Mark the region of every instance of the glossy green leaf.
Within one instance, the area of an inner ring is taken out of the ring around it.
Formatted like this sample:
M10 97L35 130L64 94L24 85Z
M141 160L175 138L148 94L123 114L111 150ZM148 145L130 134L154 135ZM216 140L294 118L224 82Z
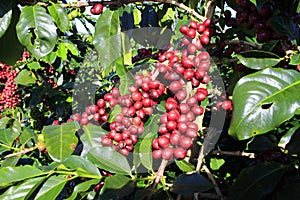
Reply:
M65 185L69 180L69 179L64 176L66 175L61 175L57 176L52 176L48 179L46 181L42 186L41 188L35 197L36 200L41 200L48 199L50 196L52 199L56 199L56 198L61 192Z
M18 84L26 86L30 86L36 83L36 79L34 78L32 74L29 70L23 69L22 71L18 73L17 77L15 78L15 82Z
M183 195L187 194L191 194L200 192L204 192L208 190L213 188L213 184L207 179L205 177L198 173L195 173L191 174L183 174L179 175L175 181L174 186L173 184L172 192L179 194L183 194Z
M278 144L278 146L284 149L285 149L287 144L290 142L292 137L297 130L298 129L300 128L300 124L299 124L295 125L296 126L290 128L286 133L286 134L282 136Z
M102 135L106 134L107 132L100 127L95 125L89 125L87 126L83 126L84 133L80 138L80 139L83 144L83 149L81 155L85 157L89 151L91 149L95 147L101 147L101 139Z
M40 58L46 55L52 51L56 45L57 39L56 27L53 21L51 16L47 13L44 7L37 5L32 6L27 6L22 9L19 21L16 27L18 37L20 42L31 52L34 57Z
M175 160L175 162L179 169L184 172L190 172L195 171L195 166L185 160Z
M229 131L230 135L239 139L242 140L252 137L259 134L263 134L279 126L280 124L294 116L295 113L300 106L300 75L296 70L274 69L269 68L262 71L246 76L239 80L233 92L233 104L234 106L233 115Z
M17 60L19 60L22 55L24 48L20 43L18 38L17 35L16 29L16 25L18 22L20 13L19 9L16 8L12 10L12 18L10 24L8 28L5 32L0 39L0 61L9 65L13 65L15 64ZM0 1L5 4L12 1Z
M269 52L263 51L253 50L251 51L246 51L236 55L240 62L245 66L249 68L257 70L261 70L270 67L272 67L279 63L281 59L280 58L280 57L275 54Z
M116 115L120 114L121 112L122 114L122 107L119 105L115 105L112 109L109 114L108 122L111 123L115 120Z
M13 157L9 157L2 161L4 162L1 163L1 167L12 167L16 166L16 165L18 162L21 156L11 156Z
M62 43L59 43L57 51L57 56L60 57L64 62L67 58L67 49L64 43L60 42Z
M69 23L68 16L64 8L63 8L58 4L54 4L52 5L47 7L49 12L52 17L54 21L58 27L62 32L66 32L67 31L69 27Z
M129 164L126 158L122 155L114 150L110 147L95 147L90 150L87 156L90 161L100 168L114 173L125 174L131 174L131 169Z
M95 185L97 185L100 181L100 179L92 179L87 181L86 181L79 184L75 186L73 191L70 197L69 197L65 200L69 200L82 199L88 194L88 191L93 189Z
M10 118L6 116L5 116L1 118L0 121L0 129L5 129L6 128L8 123L10 120Z
M61 125L54 125L44 126L42 132L44 135L46 147L48 151L51 158L56 161L62 161L69 157L73 152L74 150L74 144L76 147L78 140L75 134L76 132L80 127L77 122L72 121Z
M10 148L12 145L15 139L14 135L12 133L11 135L11 130L9 129L0 129L0 154L6 151L10 150Z
M8 199L19 200L28 199L33 193L41 184L46 178L46 176L42 176L44 177L39 177L31 179L28 180L18 185L10 187L7 191L0 196L0 199Z
M11 22L12 16L12 6L11 2L4 1L0 1L0 38L4 35L9 26Z
M36 70L42 68L38 62L34 61L27 64L27 65L30 70Z
M274 190L278 182L283 175L286 167L281 164L277 163L261 163L253 167L249 167L242 170L239 176L232 186L230 187L229 192L229 199L236 200L244 199L245 200L259 199L263 199Z
M83 172L87 174L92 174L97 176L101 176L101 175L97 167L92 163L88 160L80 156L74 155L72 155L63 162L61 163L65 166L70 169L72 169L76 170L80 169L81 173Z
M108 9L103 12L101 16L98 20L95 26L95 31L93 43L95 47L99 54L99 58L101 59L101 64L106 68L110 66L115 60L121 56L121 47L122 47L120 31L119 12L118 10L113 11Z
M223 159L211 158L210 161L210 166L212 170L218 170L225 162L225 160Z
M300 54L297 54L293 55L290 59L290 60L289 64L292 65L299 65L300 63Z
M66 48L70 51L72 55L77 56L79 55L79 51L77 47L72 42L68 41L67 41L63 44L65 44Z
M102 191L101 192L101 199L118 199L125 196L129 195L133 190L134 189L134 185L132 184L130 184L131 179L126 176L118 174L113 175L115 176L108 177L105 179L105 183Z
M120 84L119 88L121 96L122 95L129 94L128 87L129 89L129 86L135 83L133 74L129 72L126 73L126 74L120 77Z
M298 28L296 24L290 17L284 16L280 16L276 15L278 16L274 16L269 19L270 24L273 30L275 30L277 33L288 36L290 40L297 39L295 40L299 41L299 32Z
M45 173L35 167L27 165L23 166L17 167L6 167L0 168L0 188L3 188L11 185L17 182L32 178L44 175Z

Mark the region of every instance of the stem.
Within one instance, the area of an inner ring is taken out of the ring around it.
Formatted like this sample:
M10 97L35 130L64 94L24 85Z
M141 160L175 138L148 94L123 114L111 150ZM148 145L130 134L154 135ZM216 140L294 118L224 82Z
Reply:
M146 1L142 0L123 0L119 1L103 1L83 2L78 2L74 3L62 4L60 5L64 8L79 8L85 6L93 6L100 3L104 6L109 6L114 5L123 6L121 5L128 4L138 2L149 2L168 3L174 5L188 12L198 19L202 21L204 21L206 18L202 16L194 10L190 8L182 3L179 3L174 0L150 0ZM19 3L31 5L35 3L24 0L18 0L17 2ZM36 4L44 6L48 6L48 4L46 3L40 2L36 3Z
M167 160L162 160L161 164L156 174L155 181L154 179L154 184L152 188L155 189L159 183L161 179L162 178L166 167L168 162Z
M204 166L202 167L205 171L207 173L208 177L212 182L213 184L218 197L219 197L220 200L223 200L224 198L222 193L219 187L218 186L216 181L210 171L206 165L202 165Z
M238 151L223 151L215 150L211 152L213 153L212 154L216 155L220 155L235 156L243 156L251 158L255 158L255 153L250 153Z
M216 5L216 0L208 0L207 2L206 0L205 11L205 17L209 19L211 19L213 17Z
M9 154L3 157L6 158L4 159L15 156L19 156L20 154L20 156L32 151L36 149L38 147L30 147L32 148L23 149L20 151L15 153Z
M255 48L260 49L262 48L262 46L258 44L252 43L246 41L240 40L232 40L230 41L226 41L227 44L243 44L251 46Z

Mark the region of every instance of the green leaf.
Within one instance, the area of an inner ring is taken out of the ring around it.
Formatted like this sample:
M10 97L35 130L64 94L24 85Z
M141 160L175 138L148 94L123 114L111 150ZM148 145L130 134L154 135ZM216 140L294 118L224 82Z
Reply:
M254 137L247 143L247 147L246 150L251 152L255 152L257 151L261 152L274 148L276 148L276 144L273 144L275 143L271 141L270 137L269 137L266 135L259 135Z
M287 200L285 199L292 200L296 200L300 199L300 195L299 191L300 185L300 177L299 175L297 176L291 176L286 178L283 185L280 185L280 188L276 194L276 199L281 200Z
M287 149L289 154L300 154L300 148L299 144L300 138L300 129L298 128L291 137L290 141L289 142L286 146L286 150Z
M86 181L79 184L75 186L75 187L70 197L65 200L70 200L81 199L85 197L87 195L88 191L94 188L94 186L100 182L100 179L93 179Z
M269 68L244 77L240 79L235 88L233 94L233 103L234 107L232 121L229 130L230 135L239 139L240 140L244 140L259 134L263 134L279 126L280 124L294 116L295 113L300 106L300 75L296 70L274 69Z
M225 162L225 160L223 159L211 158L210 161L210 166L212 170L218 170Z
M95 147L90 150L87 156L90 161L100 168L114 173L125 174L131 174L131 169L129 164L126 158L122 155L114 150L110 147Z
M22 70L22 71L18 73L17 77L15 78L15 82L18 84L26 86L30 86L36 83L36 79L32 76L32 74L29 70L25 69Z
M32 6L27 6L22 9L19 21L16 27L18 37L20 42L31 52L34 57L40 58L50 53L54 48L56 44L57 40L56 26L53 21L51 16L47 13L44 7L37 5Z
M49 12L52 17L54 21L58 27L62 32L66 32L67 31L69 27L69 23L68 16L64 8L63 8L58 4L54 4L52 5L47 7Z
M9 129L0 129L0 142L5 145L7 146L4 146L0 144L0 154L11 149L8 147L11 147L15 139L16 139L12 133L11 135L11 130Z
M101 199L109 199L113 198L114 199L118 199L122 197L127 196L133 191L135 185L131 184L131 179L126 176L118 174L113 175L115 176L108 177L105 179L105 183L102 191L101 192L101 196L100 194Z
M11 156L13 157L9 157L4 160L3 161L1 165L1 167L14 167L18 162L20 158L20 156Z
M81 156L85 157L89 151L91 149L95 147L101 147L101 139L102 135L106 134L107 132L100 127L95 125L90 125L86 126L83 126L84 133L80 138L80 139L83 144L83 149L81 155Z
M280 16L274 16L269 19L269 21L271 26L273 30L275 30L277 33L288 36L291 40L296 39L298 42L299 40L299 31L296 24L290 17Z
M173 186L172 191L173 192L177 194L183 194L183 195L196 193L200 192L204 192L213 188L213 184L203 176L201 174L197 173L192 173L194 174L182 174L177 177Z
M298 124L288 130L285 135L282 136L278 144L278 146L284 149L285 149L287 144L290 142L292 137L297 130L298 129L300 128L300 124Z
M293 55L290 59L290 60L289 64L292 65L299 65L300 63L300 54L297 54Z
M19 60L22 55L24 48L20 43L18 38L17 35L16 28L16 24L18 23L20 12L18 8L14 8L12 11L12 18L10 24L8 28L5 32L0 39L0 61L9 65L13 65L15 64L17 60ZM12 1L0 1L5 4Z
M72 121L61 125L54 125L44 126L42 133L44 134L46 147L48 151L51 158L55 161L62 161L69 157L73 152L74 150L73 146L77 144L78 140L75 134L76 132L80 127L76 122Z
M67 58L67 50L65 44L66 43L59 43L57 51L57 56L61 58L62 58L62 59L64 62Z
M79 56L79 51L75 45L76 44L71 43L73 42L67 41L63 44L65 44L66 48L70 51L72 55L77 56Z
M101 176L101 175L97 167L92 163L88 160L80 156L74 155L71 156L65 160L62 164L70 169L77 169L75 170L82 169L80 170L81 174L83 172L87 174L92 174L97 176Z
M120 114L121 112L122 114L122 107L119 105L115 105L109 114L108 122L111 123L115 120L116 115Z
M270 67L272 67L279 63L281 59L280 58L280 57L275 54L269 52L263 51L254 50L250 51L246 51L241 53L237 55L236 56L243 65L249 68L257 70L261 70Z
M0 196L1 199L8 199L19 200L28 199L32 194L40 185L46 178L45 176L43 177L39 177L27 180L19 185L14 186L10 187L7 191Z
M0 38L4 35L9 26L11 22L12 16L12 5L10 1L0 1Z
M34 61L27 64L27 65L30 70L34 70L41 69L42 68L38 62Z
M141 136L140 138L141 142L139 146L139 155L141 163L147 168L147 169L152 170L152 160L153 162L152 153L152 143L153 139L157 137L157 134L159 125L160 115L156 114L154 115L152 115L148 120L144 128L144 132Z
M283 175L286 167L281 164L277 163L262 163L253 167L249 167L242 170L239 176L232 186L230 187L229 192L229 199L235 200L235 199L239 200L242 199L246 200L259 199L263 199L274 190L278 182Z
M23 130L19 138L20 139L20 143L22 144L26 144L26 141L28 144L31 140L32 138L36 143L37 141L37 134L34 133L33 130L28 127L23 127Z
M175 162L179 169L184 172L190 172L195 171L195 166L185 160L175 160Z
M65 185L69 180L69 179L64 176L66 175L61 175L57 176L52 176L44 183L39 191L35 197L36 200L42 200L46 199L50 197L53 199L57 199L56 198L61 192Z
M10 120L10 118L6 116L5 116L1 118L0 121L0 129L5 129L7 125Z
M0 188L3 188L11 185L17 182L32 178L40 176L43 176L45 173L35 167L27 165L23 166L17 167L6 167L0 168Z
M120 77L120 84L119 88L121 96L122 95L129 94L128 87L129 89L129 86L135 83L133 74L129 72L127 72L127 73Z
M108 9L103 12L101 16L98 20L95 26L95 33L93 43L95 47L99 54L99 58L101 59L101 63L104 67L105 68L109 67L115 60L121 56L121 49L122 45L120 32L119 11L117 10L113 11Z

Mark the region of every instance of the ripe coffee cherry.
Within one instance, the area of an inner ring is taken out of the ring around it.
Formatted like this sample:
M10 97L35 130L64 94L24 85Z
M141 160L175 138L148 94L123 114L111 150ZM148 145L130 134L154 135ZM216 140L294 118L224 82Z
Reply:
M138 141L138 136L136 135L131 135L131 139L134 145L135 143L136 145L137 139Z
M196 30L191 28L189 28L186 34L187 36L191 38L195 38L196 36Z
M199 57L201 61L209 61L210 57L208 53L209 52L202 52L198 54L198 58Z
M188 122L188 120L187 115L181 115L178 120L178 122Z
M101 144L104 146L110 146L112 143L111 139L107 137L102 136L101 140Z
M198 131L199 128L197 124L193 122L187 122L189 128L191 128L195 130L196 131Z
M140 92L136 91L131 94L131 99L134 101L138 102L142 100L142 96Z
M111 101L113 98L112 94L108 93L104 95L104 100L107 101ZM99 105L99 107L100 107L100 106Z
M159 127L158 132L161 134L167 134L169 132L167 128L166 124L161 124Z
M103 5L99 3L99 4L94 5L91 9L91 11L90 9L91 14L96 15L98 15L102 13L103 9Z
M179 31L183 34L187 34L187 33L189 29L189 27L185 25L182 25L179 30L181 30Z
M115 134L113 139L117 142L120 142L123 138L122 134L118 133Z
M187 100L187 104L192 107L196 105L197 105L198 101L197 101L196 97L192 96L193 97L189 97Z
M92 113L96 113L99 109L100 108L96 105L91 105L89 108L90 112Z
M178 110L170 110L172 111L168 112L167 117L168 121L177 121L180 116L180 112L179 114Z
M195 91L198 93L203 93L206 97L208 94L208 93L207 89L203 88L199 88Z
M179 132L175 131L174 130L170 136L170 144L174 145L178 145L180 141L181 135Z
M183 67L188 68L193 68L194 67L194 63L193 60L187 57L182 57L182 60L181 60Z
M190 22L190 28L197 29L198 25L198 23L192 20Z
M204 112L204 108L200 106L195 106L192 108L192 112L196 115L202 115Z
M195 55L194 54L196 53L197 49L198 49L196 45L192 43L191 42L188 46L187 50L189 54Z
M172 131L176 129L177 127L177 123L174 121L168 121L166 125L167 129L170 131Z
M199 24L197 28L197 30L199 33L203 33L206 28L207 27L203 24Z
M130 134L135 135L138 133L138 129L136 125L130 125L128 129L130 133Z
M152 153L152 157L155 159L160 159L162 155L162 150L154 150Z
M90 120L86 117L82 117L80 121L80 124L83 125L87 125L89 121Z
M158 142L158 138L154 138L156 139L153 139L152 144L152 148L158 150L156 149L160 149Z
M195 116L193 112L191 111L190 111L186 114L188 121L190 121L191 122L195 120L196 117Z
M114 87L111 91L112 97L116 99L120 97L120 92L118 88Z
M123 148L118 151L124 156L128 156L129 154L129 153L128 149L124 148Z
M173 157L174 149L170 147L167 147L163 150L162 151L161 157L166 160L171 160Z
M99 113L95 113L93 116L94 121L96 121L96 122L100 120L101 119L101 115Z
M166 148L170 143L170 141L166 136L162 136L158 138L158 144L160 148Z
M136 101L138 102L135 102L133 106L136 110L140 110L143 106L143 103L140 101Z
M146 116L147 115L151 115L153 112L153 108L151 107L145 107L147 108L143 108L143 110Z
M211 22L211 19L206 19L203 23L203 24L206 28L210 26Z
M179 91L175 94L175 97L180 101L184 100L187 96L187 91L185 90L181 90Z
M182 85L180 81L172 81L169 87L171 91L175 92L181 89L182 89Z
M206 45L209 44L210 40L209 36L205 35L201 35L203 36L200 36L200 39L201 43Z
M191 128L188 128L186 131L185 135L191 138L193 138L197 137L197 131Z
M188 69L186 70L185 71L183 75L186 80L192 80L193 76L194 78L195 72L193 69Z
M191 81L193 87L198 87L200 84L200 82L197 78L193 77Z
M203 78L206 74L206 72L204 70L200 69L199 69L195 72L195 76L198 80L202 80Z
M194 95L199 102L203 101L207 96L204 94L200 92L198 92Z
M188 126L186 122L179 122L177 126L179 132L181 133L185 133L189 127Z
M222 105L221 105L224 110L232 110L232 102L230 100L226 100L222 102Z
M206 84L210 82L210 77L207 73L203 78L201 82L204 84Z
M166 110L169 111L175 109L179 108L178 107L178 104L173 102L167 102L165 106Z
M174 155L178 160L183 159L187 156L187 152L184 148L180 147L176 147L174 150Z
M180 140L180 141L179 145L185 149L188 149L192 147L192 139L191 138L186 136L182 136Z

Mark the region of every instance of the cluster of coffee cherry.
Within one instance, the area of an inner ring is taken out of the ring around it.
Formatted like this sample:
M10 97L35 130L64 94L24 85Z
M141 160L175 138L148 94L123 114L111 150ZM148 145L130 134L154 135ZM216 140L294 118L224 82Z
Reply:
M0 64L0 81L1 85L0 100L0 111L1 111L7 108L12 108L16 107L19 103L19 94L17 94L17 85L14 80L17 75L17 71L16 70L12 70L12 66L9 66L5 64L1 63Z
M142 49L138 49L137 53L138 54L133 57L132 58L132 63L135 63L139 61L147 58L151 58L157 60L159 56L163 53L164 53L164 50L155 51L154 52L152 48L140 48Z

